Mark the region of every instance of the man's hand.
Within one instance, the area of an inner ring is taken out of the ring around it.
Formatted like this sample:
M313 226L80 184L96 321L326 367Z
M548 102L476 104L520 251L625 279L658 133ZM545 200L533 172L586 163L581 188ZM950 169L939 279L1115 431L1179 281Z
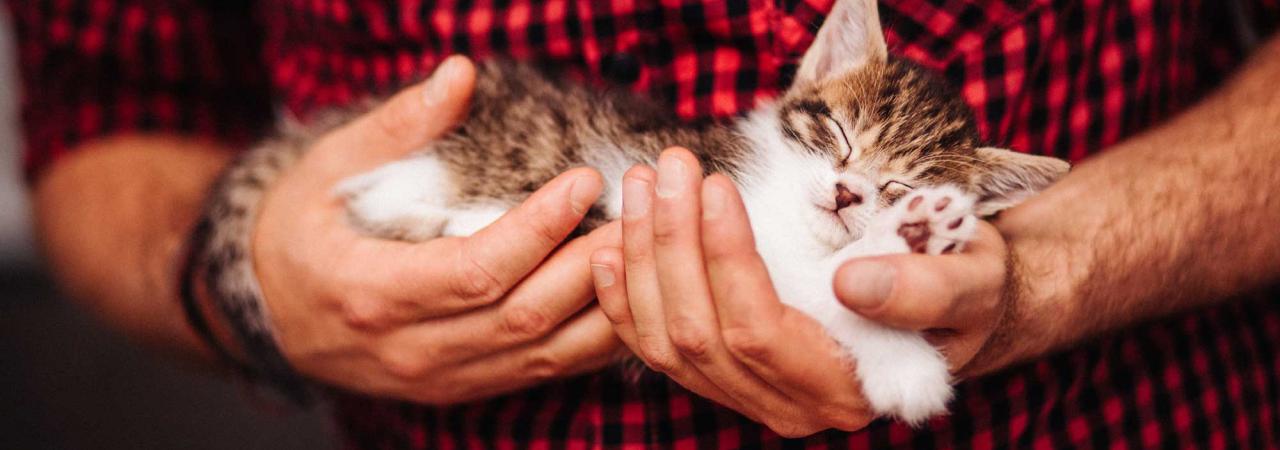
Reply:
M815 320L779 301L755 246L746 211L730 179L718 174L703 180L697 159L685 149L667 150L659 160L659 175L646 167L634 167L624 178L623 224L625 247L598 250L591 259L599 301L623 341L646 363L692 391L742 413L784 436L799 437L830 428L857 430L874 419L842 351Z
M561 175L492 225L467 238L442 238L415 244L362 237L346 223L342 203L332 195L332 187L339 180L399 158L446 131L465 112L474 81L474 68L462 57L448 59L429 81L400 93L378 109L321 138L304 158L274 185L266 197L254 239L254 257L266 303L281 350L298 371L312 378L355 391L434 404L453 403L517 390L551 378L593 370L614 360L620 347L605 316L595 307L587 257L598 247L620 245L621 227L613 224L559 247L603 189L598 173L580 168Z
M1018 276L1008 271L1016 266L1010 264L1005 241L990 223L981 222L975 236L962 253L943 255L904 254L859 258L845 263L835 274L834 286L837 297L848 307L863 316L893 327L921 331L932 344L944 353L953 372L963 376L976 375L974 371L985 368L988 353L999 347L1005 334L1000 328L1011 297L1018 295L1015 283L1009 283Z
M1212 304L1275 285L1280 279L1280 235L1272 231L1280 220L1280 133L1280 95L1274 86L1280 78L1280 38L1272 38L1232 80L1192 109L1079 165L1055 185L1002 214L993 223L1000 236L987 227L970 251L954 256L898 256L848 262L836 275L837 295L856 312L884 323L918 329L942 329L935 339L954 362L974 353L973 360L958 371L961 376L981 375L1064 348L1093 337L1165 315ZM879 296L867 291L879 271L891 268L890 283Z

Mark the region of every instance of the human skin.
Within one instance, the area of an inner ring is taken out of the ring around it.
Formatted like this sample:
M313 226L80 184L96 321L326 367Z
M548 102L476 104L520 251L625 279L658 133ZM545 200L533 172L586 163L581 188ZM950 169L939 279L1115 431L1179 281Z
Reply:
M960 378L979 376L1145 320L1219 302L1280 281L1280 193L1280 53L1280 39L1272 39L1227 84L1188 111L1085 162L1048 190L979 227L976 239L960 255L893 255L849 260L837 273L832 287L842 302L865 317L898 327L925 331ZM830 428L854 430L874 419L840 350L812 319L778 301L753 242L747 217L732 183L720 174L701 179L696 159L685 149L671 149L662 155L657 168L635 167L624 178L624 247L598 250L591 258L600 302L625 344L649 365L693 391L736 410L786 436L802 436Z
M620 245L620 227L614 224L559 246L602 190L600 175L585 168L564 173L494 224L469 238L444 238L416 245L361 237L345 224L343 208L330 194L333 182L406 155L445 131L466 110L475 70L464 58L451 58L425 83L406 89L376 110L321 138L301 161L269 189L255 231L253 254L268 310L283 354L301 373L313 379L363 393L434 404L453 403L519 389L549 379L597 369L615 360L622 349L604 315L594 305L588 258L596 248ZM134 136L111 137L87 144L52 167L37 182L34 201L38 233L56 278L74 299L110 325L146 345L189 360L210 363L214 356L187 326L175 291L182 243L200 211L202 199L233 152L217 144L182 136ZM214 323L221 344L230 345L226 324ZM214 311L206 298L201 299L207 316Z

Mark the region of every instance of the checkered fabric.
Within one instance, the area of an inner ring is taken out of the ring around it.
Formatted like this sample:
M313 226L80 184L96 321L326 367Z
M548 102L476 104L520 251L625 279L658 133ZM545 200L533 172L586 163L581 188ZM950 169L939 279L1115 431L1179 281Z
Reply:
M29 173L33 175L87 138L128 131L180 131L242 143L267 127L274 104L298 115L412 82L447 54L500 55L551 65L587 82L620 85L667 103L683 119L730 117L783 89L831 0L618 0L513 0L424 2L420 0L171 0L12 0L10 4L19 33ZM474 404L433 408L339 394L336 414L350 448L643 448L1011 448L1277 448L1280 440L1280 304L1259 296L1137 327L995 375L962 383L950 414L916 430L882 420L857 433L827 432L802 440L784 440L739 415L694 396L657 374L629 384L613 371L605 371ZM891 50L947 77L973 108L983 137L995 145L1079 160L1178 112L1221 82L1246 56L1247 43L1280 23L1280 2L1183 0L885 0L880 8Z

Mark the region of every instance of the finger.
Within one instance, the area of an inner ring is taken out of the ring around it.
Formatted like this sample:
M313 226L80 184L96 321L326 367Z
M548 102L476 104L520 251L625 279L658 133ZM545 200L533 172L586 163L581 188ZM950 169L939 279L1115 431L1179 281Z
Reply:
M812 406L829 425L843 429L857 429L867 421L865 402L856 383L852 368L841 350L815 320L782 304L776 295L763 262L756 250L745 208L731 181L722 175L712 175L702 184L702 232L717 238L702 241L708 278L721 328L720 332L726 348L753 373L784 394Z
M499 299L543 261L576 227L602 190L602 179L593 169L579 168L564 173L549 182L526 200L493 223L467 238L443 238L419 244L370 239L363 242L373 259L394 262L383 266L362 269L381 272L369 290L407 310L403 315L413 318L428 318L454 314L490 304ZM584 255L584 263L575 269L586 272Z
M579 239L575 239L556 252L532 274L518 285L498 304L451 316L424 321L394 331L388 339L396 342L390 345L416 345L429 348L431 358L441 364L449 364L499 352L542 339L559 330L568 319L580 313L595 297L588 260L598 248L621 245L621 226L615 223L606 225Z
M710 336L717 333L718 327L707 284L701 249L700 205L701 169L697 159L685 149L670 149L660 156L653 217L653 244L654 264L667 331L676 348L687 356L699 359L706 356L704 346L709 344Z
M446 396L456 402L480 399L533 386L554 379L596 370L616 361L618 351L621 346L608 321L598 308L590 308L575 316L554 333L540 340L501 352L463 362L446 370L434 372L406 373L403 381L409 385L402 388L413 391L423 400ZM429 375L429 381L422 378Z
M636 330L627 297L627 282L623 268L623 256L621 248L602 248L591 255L591 268L596 295L602 311L612 324L620 339L629 346L635 342Z
M532 350L535 356L533 360L550 369L551 374L559 376L574 375L589 372L619 361L619 355L626 354L623 344L613 331L610 321L598 307L592 307L582 312L581 325L576 327L568 327L541 343L534 343Z
M844 304L864 317L895 327L918 330L937 328L952 328L964 330L986 325L995 319L989 315L997 313L1006 271L1002 240L996 230L987 223L979 227L977 238L962 253L947 255L889 255L851 260L838 269L833 282L836 295Z
M474 86L476 74L475 68L466 57L456 55L445 59L427 80L403 90L372 111L343 126L325 138L326 142L315 149L317 154L308 156L325 162L324 167L330 168L329 177L335 179L351 174L362 172L399 158L411 151L422 148L431 140L443 134L465 115Z
M799 414L798 408L778 391L758 378L732 356L724 346L720 337L718 321L707 282L702 253L701 202L702 169L696 157L687 150L675 148L664 152L660 158L654 210L654 255L668 335L675 350L722 390L748 408L780 415L789 410L793 414Z
M711 334L719 333L707 283L701 250L700 204L701 168L695 157L685 149L670 149L660 156L653 217L653 243L654 261L667 332L677 350L694 359L704 359Z
M632 349L632 353L643 361L629 304L624 257L619 249L604 249L595 253L592 258L592 266L597 295L603 312L609 319L618 337L628 348ZM727 394L703 375L683 362L667 368L666 375L689 390L755 419L759 416L757 412L746 410L736 398Z
M668 337L653 252L653 197L656 174L650 167L637 166L625 173L623 181L623 249L628 305L636 332L637 346L633 348L642 359L656 371L667 373L683 363L673 348Z
M766 267L756 250L754 238L744 205L732 182L724 175L714 174L707 178L702 187L702 219L699 226L704 236L716 236L702 242L707 274L715 301L715 308L722 328L747 328L770 322L783 314L784 308L777 298Z

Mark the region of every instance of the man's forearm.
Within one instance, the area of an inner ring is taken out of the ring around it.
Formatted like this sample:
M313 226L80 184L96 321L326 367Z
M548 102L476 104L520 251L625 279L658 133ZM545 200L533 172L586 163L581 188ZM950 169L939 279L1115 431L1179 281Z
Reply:
M193 225L207 190L220 170L229 160L231 153L213 143L176 136L133 136L112 138L90 143L53 166L39 179L35 191L35 216L42 245L55 276L70 296L107 323L144 344L171 353L208 360L209 353L186 324L176 294L178 264L187 231Z
M1280 234L1273 228L1280 220L1280 75L1280 40L1261 49L1233 80L1186 113L1083 164L1045 193L1005 213L996 223L1009 240L1021 279L1013 280L1023 300L1015 303L1010 326L1036 327L1032 330L1009 330L1008 336L1043 336L1038 342L1003 342L1011 358L1028 358L1144 319L1216 301L1274 282L1280 275ZM995 368L1008 362L991 362Z

